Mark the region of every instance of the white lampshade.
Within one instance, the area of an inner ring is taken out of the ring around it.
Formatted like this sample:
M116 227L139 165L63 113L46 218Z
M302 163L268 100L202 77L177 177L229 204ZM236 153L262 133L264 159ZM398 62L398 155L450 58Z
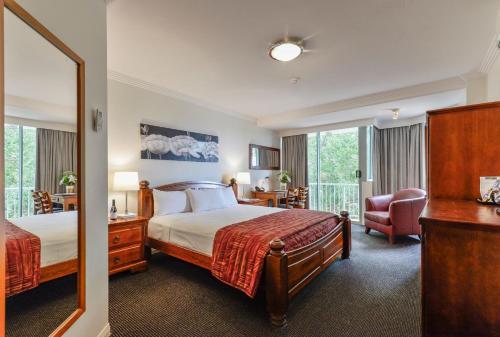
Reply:
M247 185L251 184L250 172L238 172L237 175L236 179L237 183L242 185L246 184Z
M135 191L139 190L139 183L138 172L115 172L113 182L113 191Z

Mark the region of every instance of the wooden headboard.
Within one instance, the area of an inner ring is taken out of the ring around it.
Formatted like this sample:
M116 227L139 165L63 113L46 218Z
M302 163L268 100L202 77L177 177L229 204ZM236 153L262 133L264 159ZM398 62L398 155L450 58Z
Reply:
M185 182L181 182L154 187L154 189L162 191L183 191L189 189L200 189L223 188L227 187L232 186L236 195L237 187L234 185L229 185L221 183L205 181L187 181ZM154 209L153 188L149 188L149 182L145 180L140 182L140 187L138 195L138 215L150 218L154 215Z

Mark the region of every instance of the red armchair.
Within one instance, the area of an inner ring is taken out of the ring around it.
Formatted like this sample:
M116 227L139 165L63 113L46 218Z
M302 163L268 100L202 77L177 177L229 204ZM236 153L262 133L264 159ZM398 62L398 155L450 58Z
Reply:
M421 231L418 219L426 203L426 191L413 188L411 189L404 189L390 195L383 195L366 198L366 210L364 214L365 224L365 233L368 235L371 229L379 231L388 235L390 244L395 242L396 236L403 235L420 235Z

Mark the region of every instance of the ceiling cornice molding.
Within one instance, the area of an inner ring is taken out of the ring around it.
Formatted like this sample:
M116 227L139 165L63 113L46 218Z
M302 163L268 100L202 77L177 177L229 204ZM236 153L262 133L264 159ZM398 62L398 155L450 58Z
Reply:
M257 123L257 118L256 118L225 109L218 106L195 98L152 83L133 77L124 74L113 70L108 70L107 75L108 79L112 80L135 87L162 95L171 98L180 100L186 102L211 110L223 113L227 115L255 123Z
M293 122L302 118L315 117L326 114L380 104L439 93L453 90L464 89L466 86L466 82L461 76L451 78L412 86L384 92L372 94L325 104L303 109L265 116L257 119L257 126L271 128L276 125Z
M491 70L497 58L500 53L500 47L499 45L500 35L496 34L495 35L491 41L487 51L481 63L479 68L479 72L483 74L488 74Z
M366 126L373 125L377 122L375 118L368 118L366 119L362 119L344 122L334 123L319 126L304 128L299 128L283 130L279 132L279 136L282 137L319 132L336 130L350 128Z

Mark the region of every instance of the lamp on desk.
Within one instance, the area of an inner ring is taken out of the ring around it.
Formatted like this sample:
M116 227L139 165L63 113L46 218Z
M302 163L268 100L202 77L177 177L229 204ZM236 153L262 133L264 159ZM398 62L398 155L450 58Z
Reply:
M238 185L249 185L251 184L251 180L250 173L248 172L238 172L236 177L236 181ZM243 196L245 196L245 191L243 188Z
M136 215L128 212L128 191L139 191L139 185L138 172L115 172L113 182L113 190L119 192L125 192L125 199L126 203L125 208L125 214L119 214L118 217L128 217Z

